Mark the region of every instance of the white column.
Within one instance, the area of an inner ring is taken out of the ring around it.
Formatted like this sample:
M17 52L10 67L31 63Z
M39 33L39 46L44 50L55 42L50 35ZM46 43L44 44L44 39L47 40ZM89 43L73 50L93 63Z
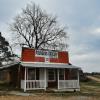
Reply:
M79 80L79 70L77 68L77 72L78 82L78 86L80 89Z
M64 69L64 81L65 79L65 67Z
M25 70L24 81L24 92L26 92L26 68L25 66Z
M64 88L66 88L65 81L65 67L64 70Z
M46 71L46 67L44 70L44 75L45 85L45 89L46 91L47 83L47 79L46 74L47 76Z
M59 69L57 69L57 72L58 76L57 74L58 78L58 89L60 89L59 86Z
M28 67L26 70L26 80L28 80Z
M35 69L35 82L36 80L36 67Z

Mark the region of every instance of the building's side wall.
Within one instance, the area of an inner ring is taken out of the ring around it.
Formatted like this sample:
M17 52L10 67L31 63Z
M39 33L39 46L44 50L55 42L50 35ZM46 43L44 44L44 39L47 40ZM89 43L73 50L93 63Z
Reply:
M0 73L0 83L10 83L11 79L10 78L10 71L8 70L1 70Z
M21 80L24 80L25 78L25 67L21 67L20 70L20 76Z
M10 83L14 86L19 87L19 74L18 69L19 71L19 66L17 66L19 65L15 66L12 68L10 68L10 76L11 82Z
M4 69L0 71L0 82L2 83L6 83L10 84L10 85L15 87L19 87L20 82L19 78L20 76L18 72L19 68L19 65L14 65L14 66Z

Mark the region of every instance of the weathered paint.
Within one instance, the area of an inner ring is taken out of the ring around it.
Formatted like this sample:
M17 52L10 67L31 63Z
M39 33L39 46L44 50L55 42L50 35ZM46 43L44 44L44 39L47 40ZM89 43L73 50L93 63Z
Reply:
M41 57L37 56L39 57L35 56L35 49L26 48L22 48L22 51L21 58L22 56L21 61L26 62L45 62L45 57L42 57L40 56ZM66 51L58 51L58 58L48 58L50 63L69 63L69 59L68 52Z

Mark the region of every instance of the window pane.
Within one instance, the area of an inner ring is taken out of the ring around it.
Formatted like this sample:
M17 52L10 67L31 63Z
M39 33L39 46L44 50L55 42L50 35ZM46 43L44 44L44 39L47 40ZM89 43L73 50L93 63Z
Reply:
M72 75L70 75L72 80L76 80L77 78L77 70L76 69L72 69L70 74Z
M64 80L64 69L60 69L59 72L59 80Z
M53 69L48 69L48 79L51 80L55 80L55 70Z
M28 69L28 80L35 80L35 69Z
M36 71L36 80L39 80L39 68L37 68Z

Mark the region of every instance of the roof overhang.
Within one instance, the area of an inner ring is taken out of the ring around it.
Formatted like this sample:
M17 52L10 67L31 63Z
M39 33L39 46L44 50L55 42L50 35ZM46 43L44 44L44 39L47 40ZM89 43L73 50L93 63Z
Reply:
M20 62L15 62L8 64L1 66L0 65L0 70L1 70L12 67L18 64L20 64Z
M79 69L81 68L73 65L72 65L61 63L51 63L37 62L21 62L21 65L24 67L34 68L32 67L41 68L70 68Z

